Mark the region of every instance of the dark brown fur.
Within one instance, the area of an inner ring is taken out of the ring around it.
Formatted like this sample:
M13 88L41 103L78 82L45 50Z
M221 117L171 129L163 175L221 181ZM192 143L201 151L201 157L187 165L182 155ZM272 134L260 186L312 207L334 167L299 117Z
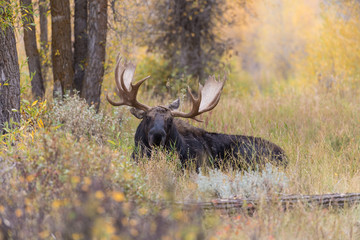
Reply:
M175 150L178 154L183 167L187 167L193 159L197 168L203 165L209 165L218 168L222 166L226 166L242 168L245 166L254 166L258 164L262 164L268 161L277 164L286 165L287 162L285 152L277 145L264 139L250 136L236 135L232 135L208 132L203 129L195 127L179 119L173 118L171 114L171 107L175 107L170 105L169 107L155 107L146 112L133 112L134 115L143 119L137 129L135 136L135 142L136 150L133 154L134 158L145 155L150 157L154 147L160 146L168 150Z

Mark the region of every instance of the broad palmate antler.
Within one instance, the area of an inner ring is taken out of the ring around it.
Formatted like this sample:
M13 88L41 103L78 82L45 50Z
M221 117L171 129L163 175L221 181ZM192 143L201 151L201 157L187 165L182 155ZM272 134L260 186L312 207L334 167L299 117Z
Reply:
M221 94L225 81L216 81L215 76L209 76L204 85L199 84L199 90L197 99L193 95L190 88L188 86L188 92L190 96L192 104L192 110L188 113L181 112L175 110L171 112L174 117L191 118L197 120L195 117L203 113L211 110L216 107L220 99Z

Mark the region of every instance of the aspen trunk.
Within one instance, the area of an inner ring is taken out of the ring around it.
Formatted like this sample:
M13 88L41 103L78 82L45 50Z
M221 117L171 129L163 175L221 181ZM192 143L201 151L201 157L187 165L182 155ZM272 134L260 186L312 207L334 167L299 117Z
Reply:
M81 96L86 99L87 103L90 105L94 104L97 110L99 109L100 101L101 87L103 79L104 73L105 52L106 46L107 22L107 0L90 0L89 3L88 33L88 47L87 64L85 72L85 76L82 88Z
M44 97L45 91L42 75L40 62L40 58L37 46L35 24L34 26L33 8L31 0L20 0L21 6L22 17L24 33L24 39L25 49L28 60L29 75L32 77L31 83L33 96L38 99L38 98L42 99Z
M69 0L50 0L51 8L52 34L52 59L53 67L54 89L54 94L55 98L58 94L64 95L68 90L72 94L74 77L72 52L71 35L70 12ZM58 89L61 85L61 91Z
M18 58L16 46L16 42L14 32L11 26L1 26L0 31L0 130L2 133L5 122L9 122L11 119L16 122L19 122L20 118L20 75L18 62ZM9 1L5 0L0 3L0 18L6 18L8 19L12 17L11 15L12 11L9 6Z
M74 32L75 37L74 50L74 68L75 72L74 81L75 87L77 91L81 92L83 84L85 72L87 52L88 48L87 25L87 8L88 0L75 0L75 9Z

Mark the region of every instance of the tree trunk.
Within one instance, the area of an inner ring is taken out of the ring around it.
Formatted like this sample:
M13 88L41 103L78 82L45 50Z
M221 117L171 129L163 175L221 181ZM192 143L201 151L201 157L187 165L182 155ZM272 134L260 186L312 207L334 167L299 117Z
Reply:
M49 44L48 41L48 20L47 16L48 6L48 2L45 0L39 0L39 5L40 25L40 40L41 56L42 74L44 81L44 85L48 79L49 66L48 59Z
M29 75L32 77L31 83L32 87L32 93L35 98L43 98L45 92L43 80L41 71L40 58L39 53L37 47L36 34L34 22L33 12L33 8L31 0L20 0L24 33L24 39L25 49L28 60Z
M39 0L39 6L40 24L40 37L41 45L45 48L48 43L48 21L47 17L48 5L46 1L47 0Z
M16 42L14 32L12 28L13 27L5 22L12 18L12 10L9 5L9 0L5 0L0 2L0 16L1 20L0 25L0 91L0 125L1 133L5 123L10 121L11 119L16 122L19 122L20 118L20 75L18 62L18 58L16 46Z
M81 96L86 99L87 103L90 105L95 104L96 110L98 110L100 102L101 86L103 79L104 72L105 52L106 44L107 22L107 0L90 0L89 3L88 35L88 63L86 67L84 81Z
M75 87L77 91L81 92L84 79L87 53L88 48L87 27L87 6L88 0L75 0L75 9L74 32L75 37L74 50L74 68L75 72L74 81Z
M70 91L71 95L73 88L73 81L74 77L72 52L71 37L70 9L69 0L50 0L51 8L52 34L52 59L53 67L54 89L54 94L55 98L58 94L64 95L66 91ZM61 85L61 91L57 89Z

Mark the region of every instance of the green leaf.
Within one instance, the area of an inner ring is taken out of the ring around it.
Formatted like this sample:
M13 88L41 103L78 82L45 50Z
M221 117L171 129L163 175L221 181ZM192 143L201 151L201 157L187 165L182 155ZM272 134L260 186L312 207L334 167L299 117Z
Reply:
M115 146L117 145L114 141L110 140L107 140L109 143Z

